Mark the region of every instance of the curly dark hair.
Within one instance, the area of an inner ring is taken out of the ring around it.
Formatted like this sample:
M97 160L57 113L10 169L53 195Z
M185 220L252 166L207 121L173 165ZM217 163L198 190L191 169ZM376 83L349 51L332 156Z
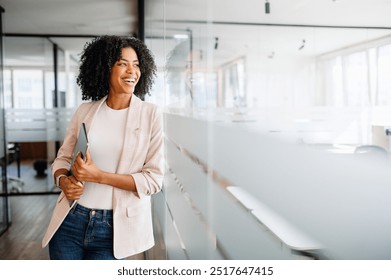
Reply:
M134 94L143 100L146 94L149 94L156 76L156 65L152 54L142 41L134 37L111 36L105 35L106 36L95 37L92 41L85 44L81 57L80 70L76 80L82 91L82 100L99 100L108 94L109 90L109 78L112 67L121 57L122 48L132 47L135 51L139 61L141 76L136 86Z

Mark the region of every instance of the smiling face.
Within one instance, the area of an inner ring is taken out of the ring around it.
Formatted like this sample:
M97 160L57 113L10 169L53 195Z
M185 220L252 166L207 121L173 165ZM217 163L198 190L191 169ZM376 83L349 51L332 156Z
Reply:
M131 47L122 49L121 56L119 60L115 62L111 69L109 85L109 94L128 94L132 95L135 89L135 87L140 78L141 74L140 70L139 65L138 57L134 49L133 50Z

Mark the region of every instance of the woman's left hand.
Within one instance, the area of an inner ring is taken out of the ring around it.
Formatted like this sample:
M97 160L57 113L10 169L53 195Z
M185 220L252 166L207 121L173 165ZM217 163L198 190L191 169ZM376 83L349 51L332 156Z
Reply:
M85 182L99 182L102 171L95 165L92 159L90 154L89 149L87 149L85 161L82 157L80 153L78 154L72 167L72 171L73 175L77 178L78 181Z

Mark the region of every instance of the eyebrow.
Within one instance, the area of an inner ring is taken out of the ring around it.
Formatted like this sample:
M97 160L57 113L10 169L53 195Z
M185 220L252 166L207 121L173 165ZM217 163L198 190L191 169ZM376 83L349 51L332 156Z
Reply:
M128 62L130 61L124 58L121 58L117 61L120 61L122 60ZM138 61L140 60L136 59L131 62L140 62Z

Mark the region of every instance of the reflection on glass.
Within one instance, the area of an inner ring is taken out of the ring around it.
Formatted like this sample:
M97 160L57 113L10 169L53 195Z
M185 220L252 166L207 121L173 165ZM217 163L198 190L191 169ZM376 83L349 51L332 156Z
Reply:
M245 62L243 58L240 58L223 66L222 66L220 71L222 76L223 84L219 93L222 95L220 99L220 106L226 108L232 108L234 107L239 108L247 106L246 94L245 89Z
M295 221L299 231L305 231L305 221L300 224L298 210L289 208L295 193L303 195L299 197L309 213L314 202L316 212L317 197L308 181L317 182L316 187L323 186L327 195L328 172L344 165L346 157L353 160L348 162L354 166L359 159L354 153L356 147L369 144L380 145L390 154L390 138L386 133L391 126L391 85L389 77L391 70L391 35L388 29L306 27L266 24L239 20L233 15L224 17L225 22L221 22L214 2L203 0L192 4L191 9L197 12L198 20L178 20L178 11L185 13L189 6L184 2L154 1L164 5L164 9L148 9L147 41L153 52L164 58L159 61L159 78L163 81L154 88L154 93L162 97L156 100L164 109L167 141L165 158L169 175L165 185L166 191L159 204L159 211L166 211L165 219L161 220L167 247L167 255L189 258L196 256L229 258L233 256L246 258L261 256L266 250L271 258L296 258L279 247L265 233L270 227L261 232L248 232L254 218L249 211L236 212L228 218L238 217L233 226L227 222L224 209L234 208L238 205L226 198L227 191L219 189L232 183L259 199L278 216L289 223ZM354 185L363 184L363 191L372 193L364 181L369 182L381 168L373 173L361 166L356 170L367 170L351 179L355 168L340 171L340 188L349 205L359 212L364 210L356 208L360 199L354 191ZM246 236L259 237L257 245L262 244L260 250L244 252L236 244ZM320 159L311 153L292 156L287 155L300 148L322 152ZM360 254L374 258L383 256L384 251L377 253L369 248ZM286 207L278 202L278 194L290 193L284 200ZM322 166L317 177L310 177L315 166ZM317 213L323 219L327 219L327 204L325 208ZM236 230L238 225L247 225L242 234ZM194 231L190 232L183 221L188 220ZM191 240L201 242L196 250ZM200 241L200 236L210 236L209 240ZM205 247L216 253L200 252ZM328 160L323 163L318 162L326 154ZM385 172L372 182L384 179ZM265 217L264 213L258 211L256 217ZM337 208L342 211L345 206L342 202ZM347 228L345 233L352 232L353 226ZM246 10L249 18L253 15L251 10ZM337 246L332 249L344 255ZM179 204L187 210L178 211ZM307 196L306 186L313 197ZM228 232L238 233L233 238ZM366 205L370 212L372 202ZM380 215L372 221L379 222ZM355 215L351 222L358 222ZM334 242L324 237L325 242ZM301 165L307 165L309 172ZM376 232L376 236L386 237ZM186 254L176 254L181 250ZM317 257L308 253L307 257ZM380 223L373 226L379 228Z

